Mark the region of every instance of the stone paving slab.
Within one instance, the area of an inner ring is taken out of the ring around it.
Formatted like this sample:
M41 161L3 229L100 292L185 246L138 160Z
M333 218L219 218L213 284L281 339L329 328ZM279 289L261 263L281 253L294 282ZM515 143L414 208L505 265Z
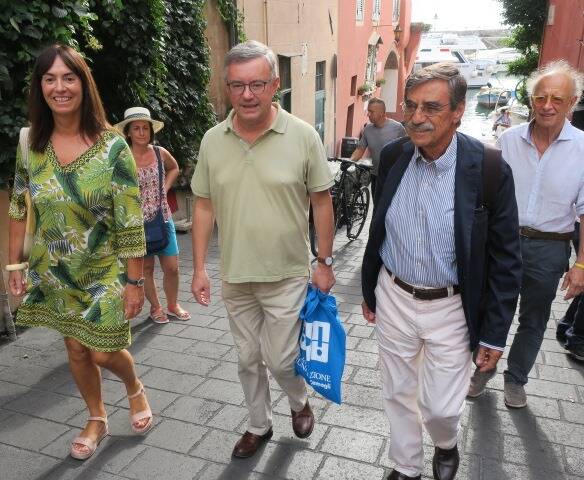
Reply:
M147 310L133 322L133 343L130 350L156 416L154 429L145 437L134 436L130 428L127 401L122 383L110 372L103 372L104 397L109 415L111 434L101 445L96 456L83 463L68 457L69 444L86 422L87 413L70 375L63 341L57 333L44 329L25 329L14 343L0 342L0 480L120 479L267 480L383 480L394 464L387 458L391 437L382 406L375 330L361 316L359 267L366 237L348 244L341 231L335 243L337 282L334 291L337 296L339 313L347 332L347 364L343 379L343 406L334 405L311 392L311 402L318 422L311 437L300 441L291 430L289 401L272 378L274 437L253 459L233 460L230 455L234 444L246 427L248 415L237 373L237 355L219 290L217 245L210 247L209 271L212 277L212 303L207 309L195 303L190 292L190 235L179 235L181 253L180 299L193 318L158 326L147 319ZM460 480L554 479L565 480L584 479L584 365L569 358L555 339L555 326L569 305L559 293L552 307L552 317L528 385L529 407L518 411L508 410L503 403L503 372L507 352L486 394L468 402L462 422ZM431 462L433 448L429 435L424 434L425 465L423 479L432 479ZM161 272L154 275L161 286ZM518 324L513 324L509 343Z

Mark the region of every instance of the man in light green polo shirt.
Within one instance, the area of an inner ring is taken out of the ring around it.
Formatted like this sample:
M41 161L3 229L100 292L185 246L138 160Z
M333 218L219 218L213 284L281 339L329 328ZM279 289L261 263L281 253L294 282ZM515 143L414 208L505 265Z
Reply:
M197 165L191 186L196 197L193 216L193 249L194 267L192 291L198 303L208 305L210 301L210 283L205 268L205 259L215 219L218 226L221 263L222 295L229 317L230 327L239 355L239 375L249 412L247 431L234 446L233 455L240 458L252 456L272 435L272 416L268 369L289 398L294 434L303 439L312 433L314 421L303 378L295 374L294 361L298 354L298 341L301 324L298 316L305 299L309 273L308 220L309 202L313 209L320 256L312 276L312 284L327 293L335 283L332 267L333 213L329 189L334 183L321 140L313 127L272 103L272 99L279 86L276 57L270 49L259 42L249 41L233 47L227 55L225 63L226 86L233 109L227 119L207 132L202 141Z

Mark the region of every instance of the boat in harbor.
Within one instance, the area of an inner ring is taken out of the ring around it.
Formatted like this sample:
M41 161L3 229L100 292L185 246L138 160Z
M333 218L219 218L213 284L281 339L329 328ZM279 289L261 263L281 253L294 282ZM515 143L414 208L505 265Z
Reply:
M467 82L468 88L479 88L486 85L490 81L491 72L487 67L477 65L471 61L460 51L454 51L447 47L425 47L419 49L414 66L414 71L439 62L448 62L456 65Z
M486 108L496 108L507 105L513 95L511 90L499 87L494 87L489 85L481 87L480 91L477 94L477 104Z

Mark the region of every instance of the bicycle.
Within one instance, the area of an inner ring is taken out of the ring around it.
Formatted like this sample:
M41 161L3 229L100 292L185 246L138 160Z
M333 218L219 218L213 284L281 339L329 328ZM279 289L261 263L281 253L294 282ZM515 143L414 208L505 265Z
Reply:
M340 168L335 178L335 182L331 189L334 219L334 237L341 226L346 225L346 237L351 241L357 239L364 227L367 217L370 201L370 192L368 186L371 179L371 165L362 164L349 160L333 158L328 161L340 162ZM318 241L311 207L309 217L309 234L311 251L314 256L318 256Z

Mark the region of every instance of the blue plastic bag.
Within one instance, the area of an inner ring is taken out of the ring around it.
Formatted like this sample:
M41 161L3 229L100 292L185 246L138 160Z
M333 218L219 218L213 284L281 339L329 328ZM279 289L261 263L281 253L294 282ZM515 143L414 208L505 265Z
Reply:
M345 359L346 334L338 315L335 297L324 293L309 284L306 300L300 314L302 322L302 328L300 336L300 351L295 363L296 373L303 376L309 385L326 398L338 404L341 404L341 379L344 371Z

